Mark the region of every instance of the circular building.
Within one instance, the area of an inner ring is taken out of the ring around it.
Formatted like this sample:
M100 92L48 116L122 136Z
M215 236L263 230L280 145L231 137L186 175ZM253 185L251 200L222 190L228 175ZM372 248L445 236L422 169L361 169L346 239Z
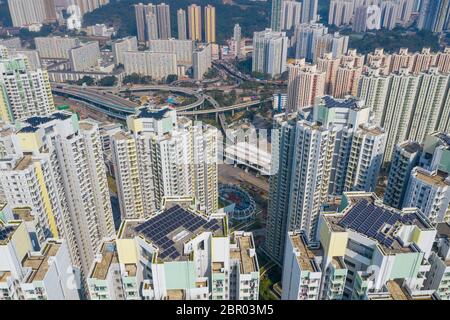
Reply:
M219 199L225 206L224 210L228 213L231 219L238 221L244 221L248 220L252 218L255 212L256 206L255 202L248 192L235 185L225 184L221 184L219 187Z

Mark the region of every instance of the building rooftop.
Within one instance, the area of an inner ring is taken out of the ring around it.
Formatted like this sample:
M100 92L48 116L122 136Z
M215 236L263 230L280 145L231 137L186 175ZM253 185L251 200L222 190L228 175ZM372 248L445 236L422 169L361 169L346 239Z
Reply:
M180 289L168 289L167 291L166 289L167 295L167 300L184 300L185 298L185 294L184 290Z
M31 208L25 207L21 208L13 208L12 210L14 217L14 219L18 220L29 221L33 221L34 219Z
M110 267L113 262L117 262L117 258L115 250L115 245L111 242L106 242L102 245L101 252L101 260L95 263L94 268L91 275L91 278L102 280L105 280L108 273Z
M334 232L343 232L349 229L364 235L376 241L384 250L387 254L394 253L411 252L410 246L404 246L398 241L396 233L402 225L415 225L422 230L431 228L430 224L416 210L403 212L385 205L375 197L362 195L361 197L350 198L350 204L341 214L333 215L323 215Z
M346 267L341 257L333 257L331 261L331 262L335 269L346 269Z
M4 223L0 221L0 245L5 245L9 242L17 227L16 225L10 224L5 225Z
M142 107L144 108L140 108L137 114L137 118L152 118L156 120L160 120L164 118L165 118L166 114L171 111L171 109L167 107L157 110L153 110L148 107Z
M436 227L437 229L437 235L441 237L443 237L450 238L450 223L446 222L442 222L444 223L438 223Z
M54 112L53 114L46 116L38 116L30 117L25 120L24 121L24 125L22 129L21 128L19 132L25 132L23 133L33 132L37 131L40 125L47 123L54 120L65 120L71 117L71 114L67 113L59 112Z
M29 166L32 162L32 156L30 155L25 155L17 162L15 167L14 170L19 170L17 171L23 170L29 167Z
M116 140L127 140L131 138L131 136L127 133L123 131L120 131L116 133L113 136L113 138Z
M3 137L9 136L13 134L14 132L14 130L12 128L8 127L4 128L0 128L0 136Z
M360 130L369 134L373 136L376 136L384 134L385 132L381 127L377 126L371 126L361 125L359 128Z
M7 281L8 277L12 276L11 275L11 272L9 271L4 271L0 272L0 283L5 282Z
M184 254L184 243L198 235L204 232L211 232L216 236L220 236L224 235L224 219L207 219L189 210L187 210L178 205L176 205L151 218L144 222L126 224L122 233L126 237L141 236L149 241L158 248L158 258L164 262L178 260L185 260L188 258Z
M43 250L41 255L36 256L32 255L28 255L23 262L23 267L32 268L31 274L27 277L26 282L30 283L34 281L42 281L47 273L50 265L48 260L56 255L61 245L55 242L49 242Z
M446 172L440 171L430 172L426 170L419 167L416 167L414 171L413 172L416 176L416 178L427 184L432 185L438 187L445 187L450 186L450 181L449 176Z
M127 273L127 274L128 277L132 277L136 276L137 271L137 267L136 264L125 264L125 269Z
M408 296L406 294L398 282L393 280L391 280L386 283L386 286L393 300L409 300Z
M247 274L253 272L257 272L258 270L256 256L256 254L251 254L250 251L251 249L255 249L253 241L251 236L247 235L236 235L235 242L236 240L237 247L230 250L230 258L240 261L240 270L242 274Z
M307 271L316 272L314 260L315 256L315 255L312 250L309 249L302 235L300 234L296 234L290 236L294 249L298 250L297 260L299 264L302 271Z
M92 130L94 127L93 123L91 123L87 121L81 121L83 122L79 122L79 127L84 130Z
M400 144L398 145L407 152L411 154L413 154L422 150L422 146L418 143L414 141L407 141Z
M341 99L337 99L331 96L324 96L320 98L320 100L319 104L324 106L328 108L348 108L357 110L362 108L363 104L361 104L361 101L355 98Z
M439 132L435 133L432 135L439 139L441 143L445 145L447 149L450 149L450 134Z

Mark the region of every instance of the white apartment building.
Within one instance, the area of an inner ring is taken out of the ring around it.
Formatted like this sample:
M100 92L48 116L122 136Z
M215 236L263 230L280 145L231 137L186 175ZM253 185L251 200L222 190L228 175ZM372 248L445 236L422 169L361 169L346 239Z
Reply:
M282 300L318 300L321 296L320 292L322 275L322 271L320 267L320 262L316 261L316 256L307 246L305 238L300 234L289 232L286 242L284 264L283 262L282 293Z
M350 154L347 167L344 191L367 191L374 192L376 187L379 174L382 165L382 161L386 142L386 135L383 129L375 126L371 127L362 124L353 135Z
M295 1L282 1L281 24L281 31L289 31L293 29L297 25L301 23L302 15L302 3Z
M269 29L263 31L254 33L253 42L253 50L252 71L270 75L273 78L280 76L282 73L286 71L286 67L288 43L288 39L284 32L276 32Z
M315 236L322 204L326 202L330 194L339 196L344 190L347 175L352 178L357 171L360 180L365 182L358 187L366 187L373 188L374 177L378 176L379 162L377 155L381 153L382 143L374 148L370 145L371 139L364 141L367 145L356 150L361 138L366 134L363 130L368 129L360 126L368 122L370 111L362 101L351 98L345 100L335 99L329 96L324 96L316 101L315 105L309 110L305 110L296 118L286 118L282 114L276 117L275 134L272 138L272 152L271 169L273 173L270 182L267 235L265 244L267 252L281 264L283 260L285 236L290 231L302 231L307 241L314 244ZM381 134L380 127L370 129ZM370 178L363 177L365 173L370 174ZM352 144L355 136L355 146L352 150ZM357 161L358 157L366 161Z
M37 37L34 39L36 47L39 53L41 58L69 59L69 50L76 47L80 44L79 40L76 38L55 36L53 37Z
M412 208L401 211L385 205L373 193L355 192L349 192L344 194L340 207L336 213L326 212L320 216L320 231L318 235L325 256L328 260L334 257L342 258L348 270L347 273L343 299L373 299L384 297L391 299L409 299L406 297L429 296L433 293L425 287L426 274L430 271L429 259L436 233L436 228L432 227L428 219L421 214L419 210Z
M287 237L286 250L283 267L282 282L282 300L342 300L347 272L347 268L341 257L334 257L327 260L321 248L310 248L304 236L301 232L289 232Z
M450 100L445 96L448 91L449 81L449 74L440 73L437 68L432 68L427 72L420 73L420 91L419 91L416 99L415 106L409 125L408 139L420 142L424 140L426 136L432 134L440 125L441 120L446 122L448 118L444 112L444 109L449 110L450 108ZM446 120L442 120L438 117L442 117Z
M450 300L450 225L447 223L439 223L437 226L436 247L431 254L429 260L431 267L430 271L427 274L427 278L425 282L425 288L429 290L435 290L434 294L438 300Z
M19 49L9 49L9 51L8 55L11 57L22 57L26 59L27 67L32 71L36 71L36 70L41 68L41 64L39 54L37 50ZM7 59L8 59L8 57L2 58L1 55L2 47L0 44L0 60Z
M406 207L416 207L420 209L425 216L434 224L447 221L450 221L450 211L449 207L450 203L450 178L447 172L439 171L430 171L420 167L415 167L411 173L407 189L403 206Z
M395 148L391 163L390 165L389 174L387 185L385 192L383 201L388 205L401 210L410 176L412 169L418 165L420 157L422 153L422 147L419 143L412 141L405 141L405 142L398 144Z
M331 0L329 14L328 19L328 23L331 25L340 26L345 25L349 25L352 20L354 11L355 11L354 4L355 0Z
M395 145L409 139L421 143L426 137L437 129L445 126L447 119L444 115L449 108L448 103L450 102L444 94L449 80L449 76L441 73L433 67L428 71L414 75L406 68L402 68L397 72L384 77L378 69L371 69L361 77L358 93L358 97L365 101L368 106L372 108L374 124L379 125L385 129L388 136L384 161L390 163Z
M7 1L12 22L14 27L21 27L36 24L41 24L45 22L52 22L56 21L56 16L55 7L47 0L9 0Z
M120 132L112 136L112 149L114 166L116 174L119 199L123 218L134 219L149 218L162 208L165 198L189 198L193 199L196 209L208 216L217 212L218 202L217 150L219 141L218 130L210 126L193 123L189 119L176 116L176 111L166 107L160 110L152 110L148 107L143 107L134 115L129 117L127 121L130 133Z
M174 204L147 221L125 220L122 224L116 241L117 260L111 260L111 266L118 264L122 273L128 276L135 275L135 280L128 288L138 290L139 298L151 300L228 300L232 299L249 300L258 300L259 282L259 267L255 251L255 245L252 234L248 232L240 232L228 233L227 220L224 216L209 219L197 214L193 211ZM112 288L109 286L105 289L110 292ZM128 287L123 285L124 291Z
M35 115L46 115L54 111L55 108L47 71L40 69L33 71L28 67L28 60L24 57L20 56L5 60L0 60L0 117L2 121L7 122L23 119Z
M178 35L178 39L181 40L186 40L187 38L187 28L186 11L182 9L178 9L180 10L177 10L177 19Z
M73 267L71 263L69 252L66 241L54 239L48 239L43 246L42 250L37 252L32 249L31 242L23 221L11 221L5 224L0 221L0 230L1 234L0 243L0 300L79 300L79 295L77 289L79 286L79 275Z
M193 53L195 49L195 42L191 40L179 40L172 38L164 40L149 40L148 43L149 50L154 52L169 53L176 55L176 60L178 65L192 66L193 62Z
M120 64L124 65L124 52L129 51L138 51L138 48L137 37L129 37L123 38L113 42L112 46L112 50L114 57L114 61L116 65Z
M192 58L193 68L193 78L196 80L203 80L204 74L211 68L212 64L212 44L207 44L194 50Z
M47 116L29 118L20 123L20 129L14 133L19 143L19 149L7 158L0 161L0 180L7 203L13 208L30 208L30 212L41 229L51 233L52 237L61 238L67 241L72 264L80 269L85 277L93 260L95 252L102 238L111 237L115 234L108 188L106 178L106 170L103 160L100 137L97 124L87 121L79 122L75 114L56 112Z
M128 277L136 275L136 267L131 265L122 266L119 262L115 240L106 240L101 245L100 251L96 255L95 259L92 265L87 282L89 298L91 300L132 300L141 298L137 285L132 292L131 289L131 283L124 282Z
M69 51L69 57L70 61L71 71L79 72L86 71L90 71L95 68L99 65L100 55L99 41L92 41L90 42L84 43L77 47L73 48Z
M318 23L303 23L296 26L293 39L291 39L291 46L295 47L295 59L305 59L310 62L314 61L315 50L317 39L327 34L329 29L322 24Z
M81 14L83 15L86 13L91 12L109 3L111 1L107 0L70 0L69 3L77 5L80 9Z
M149 76L156 80L160 80L165 79L169 75L177 75L177 58L176 54L166 53L161 52L141 51L134 52L132 51L123 52L125 73L130 74L136 73L145 76Z

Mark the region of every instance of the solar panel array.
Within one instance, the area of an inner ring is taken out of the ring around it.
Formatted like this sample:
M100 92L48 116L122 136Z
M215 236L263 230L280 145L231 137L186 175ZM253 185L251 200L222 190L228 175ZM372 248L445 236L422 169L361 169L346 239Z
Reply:
M8 239L8 238L10 234L14 229L14 227L10 226L6 226L8 227L0 228L0 241L4 241L4 240Z
M34 132L38 129L39 125L41 125L56 119L60 120L64 120L70 117L70 115L58 112L56 112L48 116L37 116L29 117L24 121L30 125L24 127L19 131L24 132Z
M369 237L375 239L380 243L390 248L394 242L394 241L391 237L387 236L381 232L381 227L386 224L393 225L398 221L405 223L411 222L415 219L414 215L405 215L403 216L396 212L392 212L377 206L369 202L365 198L356 204L345 216L339 223L343 227L352 229Z
M201 228L214 232L222 228L219 221L214 219L209 221L178 206L174 206L155 217L136 227L135 231L144 235L148 239L152 241L159 249L159 257L162 259L169 258L173 260L179 258L182 254L175 247L175 242L167 237L168 235L180 227L182 227L192 233L194 233Z

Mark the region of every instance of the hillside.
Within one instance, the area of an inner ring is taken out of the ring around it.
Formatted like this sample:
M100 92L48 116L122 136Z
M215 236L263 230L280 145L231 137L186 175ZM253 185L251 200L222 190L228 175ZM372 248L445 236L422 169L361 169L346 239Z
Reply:
M216 8L216 16L217 22L216 27L217 39L219 43L232 36L234 23L240 23L244 36L251 37L254 31L259 31L269 26L270 10L271 2L254 2L246 0L241 0L225 1L226 5L222 0L161 0L156 1L140 0L124 0L120 1L112 0L110 4L100 8L91 13L85 15L84 20L84 25L91 25L97 23L104 23L115 26L118 30L118 37L136 34L136 28L135 15L133 5L140 2L157 4L163 2L170 5L171 11L172 36L177 37L176 11L180 8L187 10L188 5L195 3L202 6L212 3Z

